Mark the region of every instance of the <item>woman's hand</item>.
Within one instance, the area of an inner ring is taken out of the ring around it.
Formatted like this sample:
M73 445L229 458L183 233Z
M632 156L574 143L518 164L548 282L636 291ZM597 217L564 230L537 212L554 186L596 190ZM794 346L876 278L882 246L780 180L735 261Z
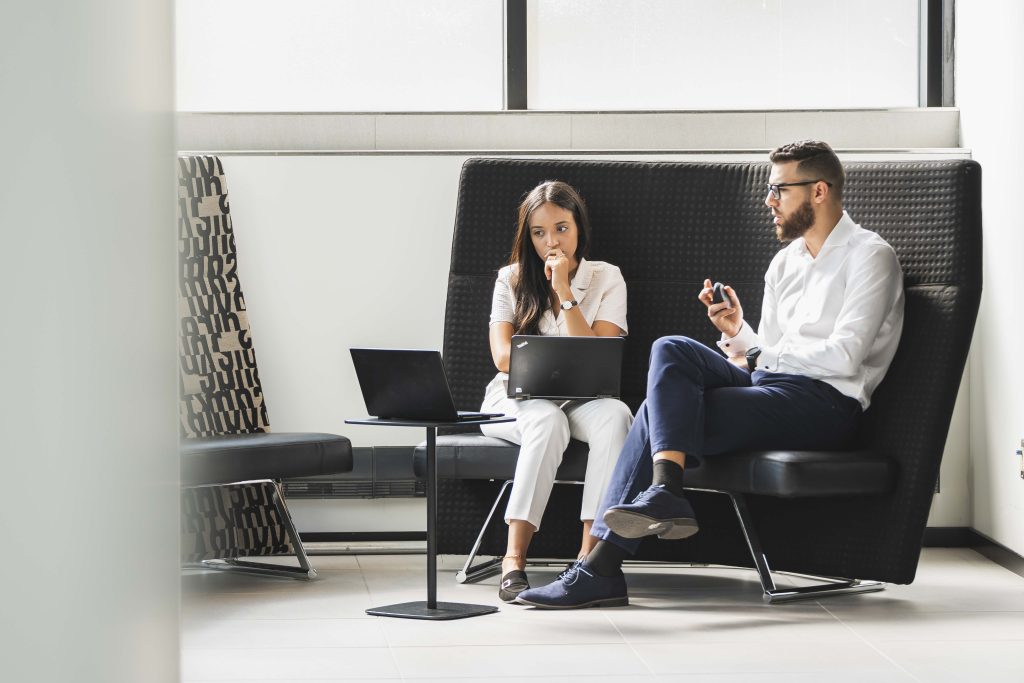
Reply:
M709 279L705 279L703 288L698 296L699 300L707 306L709 318L716 328L729 338L736 336L742 328L743 320L743 312L738 298L731 286L724 286L725 294L729 301L718 303L713 303L713 285Z
M545 256L545 276L551 283L551 287L554 292L561 297L571 297L571 290L569 284L569 277L572 266L572 262L561 249L555 248L548 251Z

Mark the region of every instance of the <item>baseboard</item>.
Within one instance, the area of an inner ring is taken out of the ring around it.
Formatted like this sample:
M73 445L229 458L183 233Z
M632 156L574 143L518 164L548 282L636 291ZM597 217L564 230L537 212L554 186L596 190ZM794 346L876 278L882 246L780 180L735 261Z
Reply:
M969 527L927 527L924 532L922 546L927 547L973 547L977 542L977 534Z
M999 565L1019 576L1024 577L1024 558L990 538L972 528L966 527L930 527L925 530L923 541L924 547L963 547L970 548Z

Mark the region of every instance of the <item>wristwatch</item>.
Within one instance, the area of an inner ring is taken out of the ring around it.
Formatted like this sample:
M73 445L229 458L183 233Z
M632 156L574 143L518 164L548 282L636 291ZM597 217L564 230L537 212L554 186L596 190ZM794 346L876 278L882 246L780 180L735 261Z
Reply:
M758 358L761 353L761 348L756 346L748 349L745 355L748 369L751 373L754 372L757 366L757 362Z
M565 301L560 304L561 309L565 310L569 310L579 304L575 299L572 300Z

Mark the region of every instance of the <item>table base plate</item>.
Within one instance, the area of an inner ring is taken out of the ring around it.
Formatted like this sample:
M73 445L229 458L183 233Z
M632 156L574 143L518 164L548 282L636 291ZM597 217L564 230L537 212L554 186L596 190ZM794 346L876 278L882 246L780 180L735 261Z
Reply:
M436 602L436 608L427 608L427 601L414 601L367 609L365 614L377 616L430 620L450 620L471 617L497 612L498 608L492 605L483 605L443 602Z

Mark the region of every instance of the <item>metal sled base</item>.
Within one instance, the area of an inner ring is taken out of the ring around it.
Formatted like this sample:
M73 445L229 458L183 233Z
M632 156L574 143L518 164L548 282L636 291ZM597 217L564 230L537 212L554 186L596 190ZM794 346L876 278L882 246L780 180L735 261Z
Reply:
M185 568L210 569L305 580L315 579L318 573L310 564L284 498L281 482L276 480L255 480L247 483L270 483L275 487L271 502L281 519L292 542L298 566L285 565L232 558L212 559L196 562L188 562L181 564Z
M763 601L773 604L798 600L815 599L844 594L873 592L884 590L885 584L881 582L814 576L785 572L780 573L818 581L815 585L796 588L781 589L777 587L753 524L743 495L725 491L705 489L691 489L725 494L730 497L740 525L752 556L763 590ZM502 557L496 557L474 565L485 534L512 483L507 479L501 488L481 528L477 538L462 569L456 573L456 583L473 583L500 573ZM529 566L547 566L564 564L566 560L539 559L527 561ZM644 566L671 563L643 563ZM562 481L557 483L583 484L581 482L570 482ZM708 566L692 564L688 566ZM680 566L677 562L671 565Z

